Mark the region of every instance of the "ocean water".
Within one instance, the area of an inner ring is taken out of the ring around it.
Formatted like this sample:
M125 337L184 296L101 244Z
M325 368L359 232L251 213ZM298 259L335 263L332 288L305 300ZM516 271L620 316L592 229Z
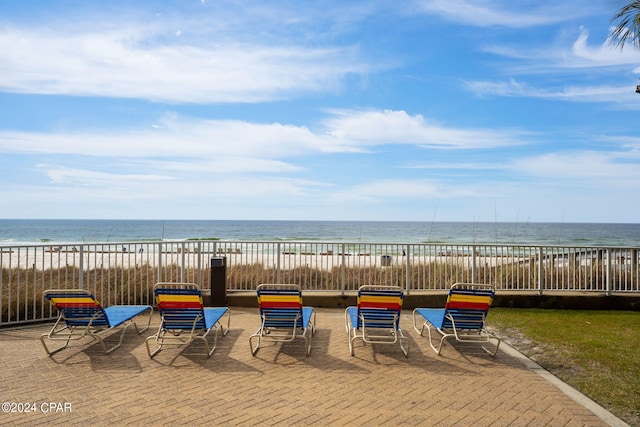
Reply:
M0 219L0 246L47 244L111 243L149 241L168 241L194 239L215 239L225 241L282 241L303 242L307 241L373 243L501 244L630 247L640 247L640 224L532 223L415 222L331 221L243 221L221 220L27 220Z

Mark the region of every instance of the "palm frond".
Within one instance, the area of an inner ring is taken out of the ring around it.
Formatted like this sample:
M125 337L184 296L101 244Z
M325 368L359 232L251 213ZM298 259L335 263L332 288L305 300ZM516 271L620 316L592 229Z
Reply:
M640 50L640 0L634 0L634 1L620 9L614 16L611 21L617 24L608 37L609 43L617 47L624 48L625 44L632 44L636 49Z

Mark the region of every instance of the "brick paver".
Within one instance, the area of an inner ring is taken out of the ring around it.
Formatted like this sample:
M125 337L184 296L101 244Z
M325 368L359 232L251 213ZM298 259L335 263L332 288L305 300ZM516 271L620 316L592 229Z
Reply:
M355 357L349 354L342 309L318 309L317 330L310 357L306 357L302 341L286 344L267 344L252 358L247 337L258 328L259 319L256 308L233 308L230 333L219 340L218 347L211 358L203 357L203 344L195 343L188 347L164 350L152 360L147 355L144 340L151 330L138 337L133 330L127 332L123 346L107 356L97 343L75 345L51 357L47 356L38 339L51 325L0 330L0 402L35 403L35 413L0 413L0 424L96 424L177 425L192 424L225 425L398 425L485 426L526 425L599 426L608 424L516 359L501 350L494 359L474 345L447 345L439 357L432 351L426 339L412 330L408 311L403 314L402 326L411 343L409 357L405 359L398 346L356 344Z

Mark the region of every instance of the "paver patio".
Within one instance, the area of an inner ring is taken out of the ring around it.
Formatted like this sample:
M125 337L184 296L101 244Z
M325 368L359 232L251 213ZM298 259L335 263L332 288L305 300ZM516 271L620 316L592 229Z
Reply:
M599 426L623 423L606 413L594 413L527 366L506 347L493 358L474 345L447 345L439 356L432 351L426 338L420 336L411 328L410 311L404 311L401 325L412 346L406 359L398 346L356 344L355 356L350 356L342 309L319 309L317 313L317 329L310 356L306 357L303 341L285 344L267 344L252 358L247 337L259 327L257 308L232 307L231 332L219 340L217 349L210 359L203 356L203 344L195 343L188 347L164 350L152 360L147 355L144 340L159 322L156 313L150 330L139 337L131 327L121 348L106 356L98 343L76 344L51 357L47 356L38 339L52 325L44 325L0 330L0 401L26 405L34 411L21 413L0 411L0 423L22 425L46 424L225 425L433 425L515 426L526 425Z

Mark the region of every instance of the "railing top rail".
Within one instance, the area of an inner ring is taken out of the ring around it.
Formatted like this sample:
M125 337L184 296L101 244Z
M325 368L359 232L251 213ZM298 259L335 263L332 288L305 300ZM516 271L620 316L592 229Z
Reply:
M195 245L199 243L234 244L269 244L294 245L341 245L354 246L361 245L384 246L417 246L434 247L449 246L472 247L495 247L516 248L529 247L534 248L583 249L640 250L640 246L592 245L553 244L507 243L431 242L409 243L387 242L343 241L303 241L243 240L209 240L203 239L194 240L188 239L186 240L171 240L159 241L155 240L141 241L97 242L79 242L54 243L24 244L0 243L0 250L4 251L16 248L41 248L74 247L80 248L90 246L121 246L150 245L175 245L188 244Z

